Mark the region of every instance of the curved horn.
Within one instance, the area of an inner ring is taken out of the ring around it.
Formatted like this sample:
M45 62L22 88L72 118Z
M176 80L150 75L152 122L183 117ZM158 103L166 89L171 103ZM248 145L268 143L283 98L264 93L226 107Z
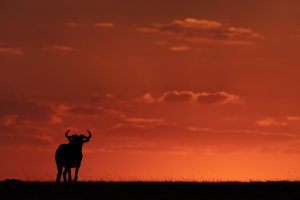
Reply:
M85 137L88 139L90 139L92 135L90 131L88 129L87 131L89 135L90 136Z
M65 135L68 139L69 138L72 136L68 135L70 131L69 129L68 131L66 131Z

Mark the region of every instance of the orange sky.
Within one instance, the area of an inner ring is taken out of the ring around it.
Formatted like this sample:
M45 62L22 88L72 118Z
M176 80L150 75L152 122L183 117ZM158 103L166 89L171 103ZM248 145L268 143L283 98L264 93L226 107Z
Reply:
M299 75L300 21L300 2L296 0L245 0L241 1L227 0L153 0L149 1L131 0L92 0L87 2L70 0L0 0L0 138L2 157L0 168L0 179L13 178L36 180L54 180L55 174L54 152L58 145L65 142L64 133L67 129L80 133L89 128L93 134L92 141L84 145L84 158L80 173L80 179L138 180L234 180L299 179L300 175L300 83Z

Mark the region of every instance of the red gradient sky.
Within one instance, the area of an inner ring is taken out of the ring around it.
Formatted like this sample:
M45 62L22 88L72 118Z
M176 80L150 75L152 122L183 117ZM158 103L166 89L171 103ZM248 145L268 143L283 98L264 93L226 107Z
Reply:
M257 180L300 179L300 81L299 77L300 19L300 2L296 0L245 0L241 1L227 0L153 0L149 1L129 0L92 0L88 1L60 0L0 0L0 149L1 153L0 179L15 178L30 180L53 180L55 176L54 152L58 145L65 142L64 133L68 128L79 134L89 128L93 134L92 141L84 145L84 158L80 173L80 179L98 180L102 179L111 180Z

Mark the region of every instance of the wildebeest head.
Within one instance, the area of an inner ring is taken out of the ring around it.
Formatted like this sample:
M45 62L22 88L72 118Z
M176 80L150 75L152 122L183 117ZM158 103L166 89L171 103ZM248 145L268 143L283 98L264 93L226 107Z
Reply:
M68 130L65 134L65 135L70 142L70 143L77 144L82 144L89 141L92 135L90 131L88 130L87 129L88 135L89 136L82 135L84 134L79 135L77 134L69 135L70 130Z

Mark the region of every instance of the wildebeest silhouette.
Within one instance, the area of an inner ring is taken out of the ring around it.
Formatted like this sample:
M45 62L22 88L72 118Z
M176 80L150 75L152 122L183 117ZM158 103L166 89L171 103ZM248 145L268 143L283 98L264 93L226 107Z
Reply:
M82 135L72 134L74 135L69 135L70 130L68 130L65 134L70 143L66 144L61 144L57 149L55 155L55 159L57 167L57 174L56 183L59 183L61 178L62 172L63 171L63 174L64 182L71 182L72 180L71 172L71 168L75 168L75 170L74 181L77 182L78 178L78 172L81 165L82 157L83 157L82 152L82 147L84 143L89 142L90 139L92 135L90 131L88 129L87 131L89 135L88 136ZM67 172L68 174L68 181L67 178Z

